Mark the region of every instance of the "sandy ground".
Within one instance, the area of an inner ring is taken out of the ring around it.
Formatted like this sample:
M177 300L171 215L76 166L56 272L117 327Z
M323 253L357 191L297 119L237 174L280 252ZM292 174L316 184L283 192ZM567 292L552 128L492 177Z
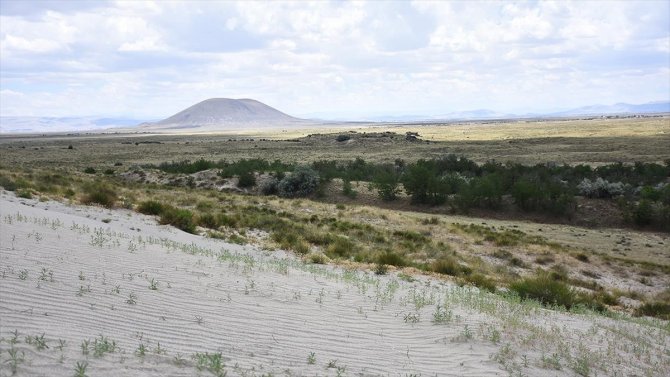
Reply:
M402 279L397 275L377 276L369 272L307 264L282 252L229 244L157 225L155 219L131 212L21 199L2 191L0 199L0 376L74 376L77 362L86 366L85 375L94 376L501 376L643 375L660 376L670 374L670 329L667 322L605 317L591 313L578 314L547 310L534 305L426 278ZM221 355L221 365L210 361Z

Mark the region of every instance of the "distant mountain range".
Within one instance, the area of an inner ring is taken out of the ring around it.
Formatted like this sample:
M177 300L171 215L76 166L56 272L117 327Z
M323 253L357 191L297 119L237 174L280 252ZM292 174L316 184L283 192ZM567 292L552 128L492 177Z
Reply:
M10 116L0 117L0 133L19 133L54 132L75 132L98 131L112 128L125 127L133 127L148 120L123 118L72 117L32 117Z
M99 132L103 130L125 132L171 132L175 131L206 132L276 128L287 128L328 123L333 121L301 119L291 116L258 101L251 99L212 98L198 103L163 120L151 122L143 120L123 118L75 117L0 117L0 133L78 132L90 131ZM401 122L477 120L499 119L568 117L670 113L670 100L640 104L619 103L612 105L592 105L559 112L518 114L502 113L487 109L453 112L436 115L377 116L345 120L351 122ZM338 123L346 121L338 118Z

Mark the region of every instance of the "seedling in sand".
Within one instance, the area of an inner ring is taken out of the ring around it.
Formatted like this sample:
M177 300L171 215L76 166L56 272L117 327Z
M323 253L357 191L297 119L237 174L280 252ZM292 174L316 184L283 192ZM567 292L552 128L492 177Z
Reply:
M125 301L129 304L133 305L137 303L137 297L132 291L129 295L129 298Z
M156 281L153 277L150 282L149 290L157 290L158 288L158 281Z
M28 270L26 269L24 269L19 272L19 279L22 280L26 280L28 276Z
M146 346L145 348L144 344L140 343L137 350L136 349L135 354L139 357L144 357L146 354Z
M80 362L78 361L75 366L75 377L86 377L86 370L88 366L88 363L86 362Z
M310 352L310 353L307 358L307 364L308 364L312 365L316 363L316 359L315 354L314 352Z
M25 354L22 350L20 356L15 348L10 348L8 351L10 359L5 362L9 363L11 371L14 376L17 372L17 368L19 364L24 362L25 358Z

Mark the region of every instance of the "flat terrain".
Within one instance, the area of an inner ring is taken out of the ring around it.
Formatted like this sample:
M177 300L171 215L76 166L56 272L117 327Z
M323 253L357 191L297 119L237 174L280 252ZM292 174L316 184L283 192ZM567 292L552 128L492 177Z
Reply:
M413 161L422 158L433 158L452 153L465 156L478 162L484 162L491 159L529 164L549 162L574 164L585 163L596 165L615 162L662 162L670 157L670 117L596 120L577 120L534 122L523 121L485 124L405 125L381 124L373 126L351 126L344 128L317 128L293 131L237 132L233 134L161 135L127 134L89 135L0 136L0 161L3 165L19 167L80 168L88 166L112 166L116 161L130 165L203 158L213 160L223 159L231 161L247 158L279 159L288 162L308 162L324 159L349 160L359 156L368 161L382 161L391 162L398 158ZM357 132L348 142L337 142L334 132L344 133ZM409 131L418 132L422 141L407 141L404 134ZM383 131L396 133L383 135Z
M398 275L376 276L370 272L307 264L282 252L263 251L187 234L169 227L156 225L152 218L128 212L21 199L5 193L0 195L0 257L1 375L68 376L85 367L86 375L185 376L197 375L378 376L434 375L449 376L516 375L667 375L670 371L668 323L605 317L587 312L579 314L552 310L428 278L409 279Z

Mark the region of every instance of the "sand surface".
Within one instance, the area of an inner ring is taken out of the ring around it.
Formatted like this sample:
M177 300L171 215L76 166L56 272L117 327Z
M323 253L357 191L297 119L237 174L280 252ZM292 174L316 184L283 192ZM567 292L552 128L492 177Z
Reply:
M667 322L637 324L630 320L606 318L598 315L556 312L424 277L409 282L395 275L377 276L372 273L304 263L282 251L266 251L189 234L156 223L155 219L125 210L112 210L22 199L2 191L0 201L0 376L73 376L78 362L87 364L87 376L493 376L571 376L586 371L587 375L667 375L670 371L670 338ZM222 367L204 361L204 355L221 355Z

